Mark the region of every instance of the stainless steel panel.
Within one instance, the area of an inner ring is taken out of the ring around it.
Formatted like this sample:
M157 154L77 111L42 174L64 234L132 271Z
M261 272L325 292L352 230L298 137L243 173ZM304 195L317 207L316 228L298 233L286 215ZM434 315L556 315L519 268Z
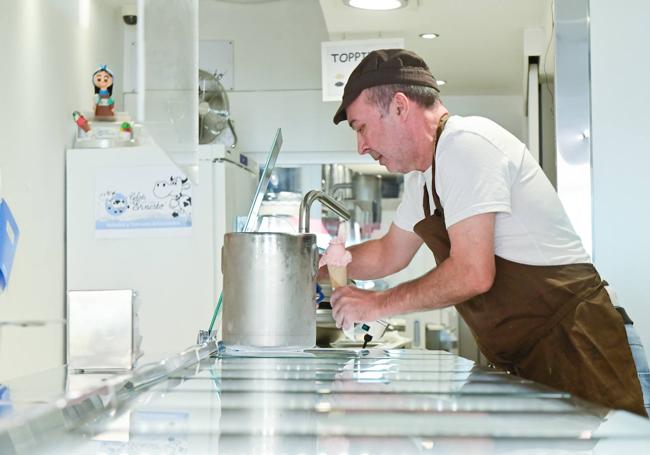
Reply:
M68 295L68 361L71 368L87 370L101 370L130 369L137 356L137 351L134 328L133 290L70 291Z

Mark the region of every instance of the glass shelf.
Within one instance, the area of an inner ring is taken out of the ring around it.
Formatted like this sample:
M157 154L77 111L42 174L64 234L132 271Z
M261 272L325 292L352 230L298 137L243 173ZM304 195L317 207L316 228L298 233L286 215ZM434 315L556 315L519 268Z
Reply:
M83 395L87 385L73 391L70 374L63 380L60 373L51 375L52 383L68 382L66 404L48 410L40 406L32 417L13 429L13 443L29 448L29 453L271 453L450 453L501 453L505 451L578 453L593 452L649 453L650 449L650 421L623 411L611 411L500 371L479 368L470 361L444 352L404 350L343 351L339 350L315 350L299 353L249 353L245 356L221 355L210 358L207 348L199 352L186 351L182 356L136 370L130 378L106 378L100 391ZM43 398L51 397L55 388L34 384L34 391ZM35 427L48 429L42 436L35 436ZM28 382L18 395L27 396ZM7 449L0 441L0 453ZM31 435L22 441L19 436Z

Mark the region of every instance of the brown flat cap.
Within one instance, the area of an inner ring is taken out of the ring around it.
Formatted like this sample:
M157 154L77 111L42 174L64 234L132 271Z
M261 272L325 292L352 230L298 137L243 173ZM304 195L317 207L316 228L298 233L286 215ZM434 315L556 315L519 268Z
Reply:
M335 124L347 119L346 109L360 94L364 89L378 85L395 84L417 85L430 87L439 92L436 81L423 59L413 52L402 49L384 49L370 52L351 73L345 86L342 101L333 119Z

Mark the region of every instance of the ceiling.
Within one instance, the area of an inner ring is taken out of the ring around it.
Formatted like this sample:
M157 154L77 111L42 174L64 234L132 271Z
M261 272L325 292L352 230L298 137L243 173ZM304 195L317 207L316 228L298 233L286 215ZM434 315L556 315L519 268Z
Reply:
M391 11L366 11L346 6L342 0L319 0L331 40L400 37L405 38L405 47L416 52L426 60L437 79L447 80L447 84L443 89L443 93L449 95L495 95L524 94L524 30L528 28L544 28L546 36L550 36L551 10L552 0L409 0L407 7ZM439 38L427 41L418 35L425 32L439 33Z

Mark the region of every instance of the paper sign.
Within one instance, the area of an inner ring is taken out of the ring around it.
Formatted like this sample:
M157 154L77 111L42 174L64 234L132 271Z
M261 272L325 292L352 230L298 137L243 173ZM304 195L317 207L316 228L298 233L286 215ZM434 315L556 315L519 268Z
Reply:
M95 233L97 238L135 237L190 236L192 224L192 189L190 180L174 166L157 166L153 167L142 166L122 168L102 169L96 176L95 203Z
M321 43L322 72L322 87L323 101L341 101L344 87L350 74L362 59L370 52L377 49L404 48L404 38L395 38L393 39L381 39L338 41L325 42Z

